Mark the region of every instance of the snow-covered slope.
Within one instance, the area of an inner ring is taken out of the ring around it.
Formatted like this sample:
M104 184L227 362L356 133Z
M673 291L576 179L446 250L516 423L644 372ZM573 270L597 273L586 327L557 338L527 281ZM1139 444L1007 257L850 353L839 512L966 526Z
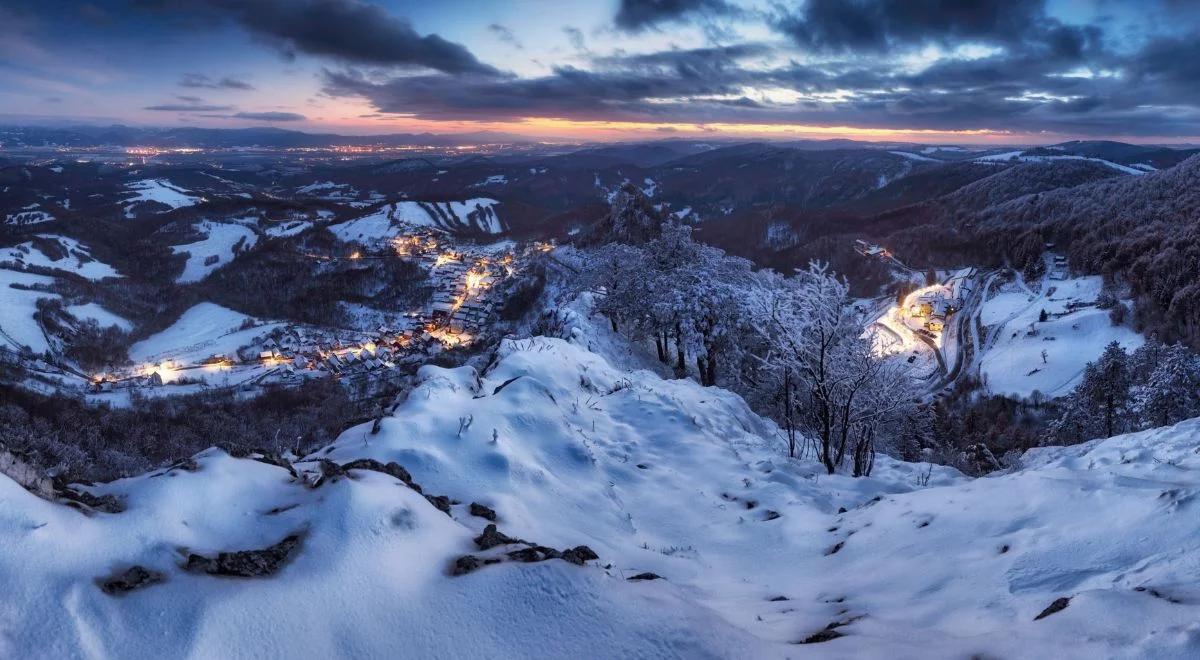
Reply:
M429 227L454 233L483 234L493 235L503 233L505 229L497 210L500 202L486 197L462 201L442 202L406 201L388 204L365 216L330 226L329 230L342 241L368 243L388 240L397 236L412 227Z
M29 288L50 286L55 282L52 277L4 269L0 269L0 344L11 350L26 347L39 354L49 349L50 345L34 315L37 311L37 300L45 298L60 298L57 294Z
M109 277L119 277L118 272L111 266L93 258L88 247L69 237L45 234L41 234L37 237L45 242L57 244L54 255L48 255L33 242L25 242L13 247L0 249L0 263L7 262L20 267L32 266L60 270L74 273L91 280L98 280Z
M1108 342L1116 341L1128 352L1144 343L1144 338L1130 328L1111 324L1108 310L1097 308L1095 303L1102 290L1102 277L1090 276L1061 280L1049 280L1043 283L1044 291L1011 291L998 294L987 301L981 310L980 319L990 330L986 347L980 356L980 370L989 391L999 394L1027 397L1035 390L1052 397L1066 395L1080 380L1087 363L1098 359ZM1038 321L1043 309L1047 312L1047 321Z
M191 364L198 363L215 354L228 354L249 343L254 338L277 327L278 323L264 322L215 304L206 302L193 306L185 312L168 328L134 344L129 350L129 357L136 362L158 362L169 359Z
M1031 454L1023 471L971 481L947 469L934 469L926 488L923 467L881 459L871 479L822 475L814 463L783 458L777 428L752 414L738 397L724 390L617 368L585 346L593 342L578 331L572 339L507 340L486 372L425 366L421 383L373 434L370 423L346 431L333 446L298 464L302 472L364 458L402 464L426 493L458 500L446 516L397 477L361 468L311 489L280 467L211 451L198 457L196 471L177 469L99 486L93 493L122 497L126 512L90 516L39 500L0 476L0 655L27 657L483 657L958 658L971 657L1195 657L1200 647L1194 492L1200 491L1199 423ZM295 533L303 540L276 575L257 578L221 578L182 569L188 555L265 548ZM578 567L558 558L526 564L505 555L525 546L512 544L481 550L472 540L489 522L469 512L472 501L494 508L500 533L559 549L587 544L600 558ZM165 581L114 598L94 584L135 564L161 573ZM463 555L503 560L462 576L449 573ZM1035 621L1058 598L1067 606ZM665 579L629 580L649 571Z
M177 278L177 283L194 283L202 280L214 271L230 263L241 250L249 249L257 243L258 235L251 229L241 224L221 223L209 221L204 221L196 228L206 235L202 240L184 245L172 246L172 251L177 254L186 253L188 258L183 271Z
M154 202L166 206L170 210L193 205L206 200L164 179L145 179L125 184L126 188L132 191L132 195L127 197L123 202L126 217L133 217L142 203L147 202Z

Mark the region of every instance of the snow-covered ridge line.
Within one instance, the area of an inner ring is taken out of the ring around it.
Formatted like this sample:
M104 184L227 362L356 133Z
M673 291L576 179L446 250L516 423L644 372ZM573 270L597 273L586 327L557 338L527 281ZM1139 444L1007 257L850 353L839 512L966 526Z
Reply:
M976 162L993 163L1010 161L1014 159L1023 162L1045 162L1059 160L1081 160L1099 163L1126 174L1135 175L1142 175L1154 169L1152 167L1148 170L1140 166L1130 167L1107 160L1098 158L1075 155L1050 156L1042 155L1026 156L1024 151L1014 151L984 156L972 159Z
M436 202L414 201L404 201L388 204L367 215L345 222L330 226L329 230L342 241L373 242L389 240L403 233L406 227L428 227L452 233L499 235L507 230L497 210L501 203L491 198L474 198L462 201Z

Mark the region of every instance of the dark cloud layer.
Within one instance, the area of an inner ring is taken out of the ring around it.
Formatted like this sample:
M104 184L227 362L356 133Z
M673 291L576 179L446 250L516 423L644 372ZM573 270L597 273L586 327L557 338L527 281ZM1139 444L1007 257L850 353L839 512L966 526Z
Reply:
M465 47L434 34L421 36L408 21L394 16L377 5L357 0L185 0L178 2L163 2L162 11L181 10L230 18L252 34L279 44L288 53L300 52L363 64L420 67L450 73L496 73L495 69L481 62Z
M691 14L706 12L714 14L722 14L732 12L732 7L723 0L621 0L615 22L619 28L631 31L638 31L667 22L680 20Z
M255 89L251 84L231 77L225 77L215 80L204 74L186 73L178 85L188 88L223 89L238 90L247 91Z
M1118 40L1097 25L1071 25L1048 14L1044 0L809 0L797 9L778 6L767 22L793 45L791 57L779 57L778 45L745 44L634 55L588 56L588 67L557 67L551 74L534 78L475 74L378 77L352 69L325 72L326 93L366 98L381 112L412 115L433 120L500 120L526 117L704 123L799 123L938 130L980 129L1108 135L1195 135L1200 133L1200 44L1196 34L1154 38L1117 48ZM693 0L638 2L626 0L614 18L617 27L634 30L688 18L694 12L721 11L725 4ZM924 65L906 64L905 56L919 56L933 45L943 54Z

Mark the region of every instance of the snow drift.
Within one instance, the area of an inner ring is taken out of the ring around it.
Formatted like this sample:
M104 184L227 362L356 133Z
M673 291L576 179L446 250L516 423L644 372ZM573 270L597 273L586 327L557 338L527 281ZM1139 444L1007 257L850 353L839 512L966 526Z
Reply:
M505 340L488 370L423 368L420 385L383 422L348 429L333 445L297 463L298 478L284 467L210 451L177 468L94 487L92 494L121 498L125 512L89 515L42 500L0 477L0 578L0 657L234 656L575 657L1195 657L1200 650L1195 495L1200 489L1199 421L1080 446L1032 451L1023 470L971 481L951 470L880 460L871 479L823 475L814 462L786 460L777 431L730 392L616 367L577 331L572 339ZM295 535L300 544L270 577L222 577L184 570L190 556L266 548ZM557 549L586 545L600 557L581 566L559 559L527 563L507 558L520 544L481 549L473 540L490 521L472 513L471 502L493 509L500 533ZM164 580L115 597L96 585L136 564ZM392 474L336 467L360 459L403 465L430 500ZM456 559L465 555L504 560L463 575L450 575Z

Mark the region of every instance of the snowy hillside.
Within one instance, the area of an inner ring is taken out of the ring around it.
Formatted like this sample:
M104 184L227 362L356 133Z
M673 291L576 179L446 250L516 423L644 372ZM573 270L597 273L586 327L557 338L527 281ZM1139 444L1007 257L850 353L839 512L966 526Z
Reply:
M240 224L223 223L204 221L196 228L205 235L202 240L184 245L172 246L172 251L177 254L186 253L188 258L183 271L175 281L182 284L201 281L217 269L229 264L241 251L251 248L257 243L258 236L252 229Z
M132 192L123 202L126 217L133 217L145 203L152 202L166 207L167 211L196 204L206 200L164 179L144 179L126 184L126 188Z
M784 459L777 430L728 391L617 368L585 345L610 347L609 337L587 338L577 329L571 342L556 339L506 340L489 370L422 368L421 383L375 432L370 423L347 430L333 446L297 463L298 477L285 467L210 451L177 468L94 487L93 495L117 497L125 511L90 515L39 499L0 476L0 577L7 589L0 611L0 655L30 657L195 656L518 657L536 649L540 657L860 657L883 658L1038 657L1194 657L1199 652L1194 557L1199 543L1189 522L1200 423L1030 454L1022 471L971 481L950 470L881 459L872 478L825 476L814 462Z
M129 357L136 362L160 362L168 359L196 364L215 354L228 354L249 343L251 339L281 325L277 323L264 322L212 303L201 303L187 310L168 328L134 344L129 350Z
M1052 397L1066 395L1080 380L1087 363L1097 359L1109 342L1116 341L1128 352L1144 343L1144 338L1128 327L1112 325L1107 310L1095 306L1102 287L1101 276L1057 280L1047 279L1038 291L1011 286L1013 290L999 293L984 303L979 319L989 330L986 347L980 357L980 371L989 390L994 393L1027 398L1035 390ZM1044 309L1047 319L1039 320Z
M341 241L369 243L389 240L403 233L406 227L429 227L453 233L482 234L493 235L503 233L506 229L497 211L500 202L485 197L457 202L428 202L406 201L386 205L365 216L328 227Z
M0 264L7 263L21 268L36 267L60 270L74 273L91 280L97 280L120 276L113 267L93 258L88 247L69 237L45 234L40 234L38 238L41 244L26 242L10 248L0 248ZM43 246L51 250L51 255L44 252Z

